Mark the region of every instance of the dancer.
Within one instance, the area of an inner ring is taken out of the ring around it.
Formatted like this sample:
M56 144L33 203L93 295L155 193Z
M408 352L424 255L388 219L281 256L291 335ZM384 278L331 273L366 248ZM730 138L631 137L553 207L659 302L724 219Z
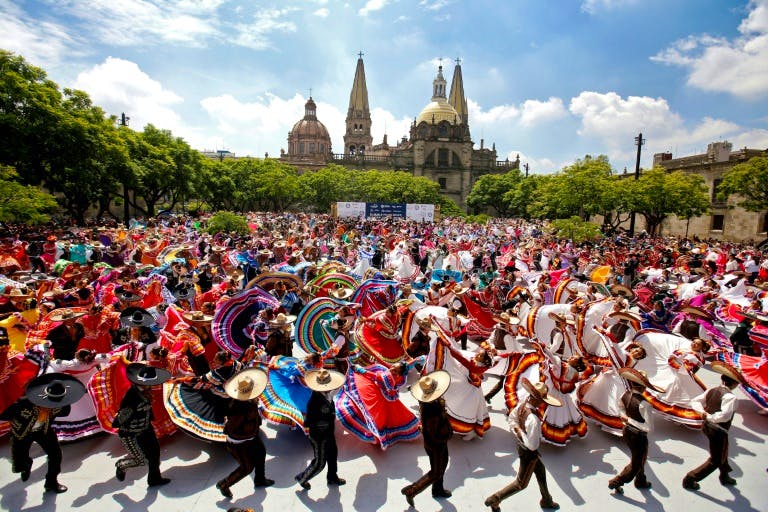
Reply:
M443 479L449 461L448 442L452 435L452 428L445 407L445 403L442 396L448 388L451 382L450 374L443 370L438 370L420 378L416 385L411 387L410 391L414 398L419 401L419 407L421 419L421 429L425 450L429 458L430 468L429 472L412 484L404 487L401 491L410 506L414 507L414 497L432 484L432 494L434 498L450 497L452 493L444 488Z
M518 442L518 452L520 464L516 479L509 485L488 497L484 503L494 512L500 512L500 502L510 496L519 492L528 486L531 476L535 474L541 494L540 507L546 509L559 509L559 504L554 501L548 490L546 479L546 471L538 450L541 439L541 425L547 405L558 407L562 404L553 397L549 396L547 386L540 382L533 384L526 378L522 378L522 385L529 393L527 400L521 402L513 409L508 418L511 429Z

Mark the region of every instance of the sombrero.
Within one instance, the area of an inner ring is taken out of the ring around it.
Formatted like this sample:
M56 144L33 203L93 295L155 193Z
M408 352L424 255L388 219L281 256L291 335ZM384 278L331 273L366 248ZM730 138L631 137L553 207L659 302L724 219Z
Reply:
M742 374L740 370L731 365L724 362L718 361L713 361L711 364L711 369L716 372L726 376L733 380L738 382L743 385L748 385Z
M554 397L548 395L548 387L542 382L531 383L525 376L521 380L523 386L528 393L532 396L543 402L556 407L562 406L562 402Z
M119 300L126 302L135 302L143 299L141 296L136 294L129 290L125 289L121 289L115 293Z
M294 323L297 317L293 315L287 315L283 313L276 314L275 320L269 320L269 327L274 329L290 327L290 325Z
M194 288L191 286L180 286L175 288L172 292L173 296L178 300L187 300L191 299L194 295Z
M457 286L452 289L453 293L457 296L460 296L466 293L470 288L459 285L460 286Z
M639 371L633 368L625 367L619 369L619 375L626 380L639 384L646 388L662 393L664 392L664 389L657 387L649 381L645 372Z
M197 311L186 312L181 315L187 321L193 323L210 323L213 319L213 315L206 315L201 311L195 310Z
M329 295L335 298L340 300L344 300L348 298L354 294L354 292L350 287L339 286L339 287L330 291Z
M154 324L155 320L151 313L149 313L146 309L135 307L131 307L125 309L120 315L120 322L123 327L148 327Z
M632 289L624 285L620 284L615 284L610 287L610 292L615 295L619 295L623 297L628 299L633 298L635 294Z
M149 386L160 385L171 378L170 372L162 368L158 368L142 363L131 363L126 368L126 376L131 383L144 386Z
M689 315L699 317L705 319L709 319L713 318L711 314L705 310L698 307L688 305L683 307L682 307L680 311Z
M429 317L425 317L420 319L418 318L416 319L416 323L417 323L420 329L429 330L433 328L433 324L431 318Z
M32 294L26 293L20 288L12 286L7 286L4 291L3 294L4 297L10 299L26 299L32 297Z
M421 377L415 385L408 387L412 395L417 401L428 403L436 400L442 396L448 389L451 381L450 374L444 370L438 370Z
M332 391L339 388L344 384L345 378L344 374L334 370L320 369L313 369L306 372L304 380L305 380L306 386L315 391L322 392Z
M76 403L86 392L86 388L78 379L73 376L63 373L49 373L37 377L28 383L25 394L26 398L36 406L48 408L61 408Z
M550 319L554 320L557 323L562 324L564 323L570 325L575 325L574 321L554 312L550 312L548 315Z
M642 318L636 314L629 311L618 311L607 314L609 318L615 318L638 322L642 322Z
M50 321L54 322L58 322L75 319L85 315L85 311L78 311L76 312L69 309L60 309L53 312L49 318Z
M238 373L225 382L224 389L228 396L237 400L247 401L256 398L263 392L267 385L268 379L266 372L260 369L254 368L248 368Z

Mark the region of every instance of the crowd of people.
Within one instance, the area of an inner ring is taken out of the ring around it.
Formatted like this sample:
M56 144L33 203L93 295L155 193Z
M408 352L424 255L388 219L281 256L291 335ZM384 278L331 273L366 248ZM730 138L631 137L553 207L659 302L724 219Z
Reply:
M204 219L169 215L124 227L114 224L60 227L6 226L0 253L0 418L0 435L10 435L12 471L30 479L30 446L36 441L49 457L44 489L58 494L68 489L59 482L62 454L59 443L107 433L119 436L127 455L115 462L115 479L124 481L128 469L146 465L148 487L171 483L161 473L160 442L180 430L195 438L224 444L238 466L215 486L224 497L233 498L232 485L252 474L255 488L273 486L265 471L267 447L259 434L262 422L304 431L314 457L294 479L303 490L325 467L328 485L345 485L337 464L336 425L382 449L422 437L431 471L401 491L408 504L429 485L436 500L452 496L443 484L451 436L478 443L491 426L488 403L502 392L510 430L517 442L520 467L514 482L484 500L489 509L499 511L501 501L525 488L535 474L545 510L560 508L548 491L545 466L538 449L542 441L562 447L597 427L622 437L632 461L606 485L619 494L630 481L640 490L652 488L644 473L654 415L701 430L709 442L710 459L680 478L684 489L699 489L699 481L717 469L722 485L735 485L728 462L728 435L738 386L763 411L768 410L768 365L768 254L753 244L616 234L580 244L553 236L545 223L502 218L480 225L453 218L425 224L404 219L340 219L318 214L248 214L250 234L207 233ZM399 400L410 374L418 374L409 391L419 403L418 415ZM708 390L696 373L705 366L722 375L721 385Z

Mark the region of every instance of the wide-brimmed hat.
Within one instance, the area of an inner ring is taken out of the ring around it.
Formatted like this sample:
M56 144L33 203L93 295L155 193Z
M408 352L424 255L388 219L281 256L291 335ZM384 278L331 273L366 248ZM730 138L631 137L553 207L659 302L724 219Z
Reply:
M127 289L121 289L117 291L116 290L115 294L118 299L124 302L135 302L143 299L141 296Z
M726 376L727 377L744 385L748 385L740 370L733 366L727 363L720 361L713 361L711 364L711 369L716 372Z
M145 309L136 307L130 307L121 312L120 317L120 322L123 327L147 327L153 325L155 322L154 316Z
M101 250L105 248L105 247L101 242L97 241L92 241L88 244L90 244L92 248Z
M427 316L428 317L420 318L416 318L416 322L420 329L422 329L429 330L434 328L433 323L431 317Z
M563 315L558 314L554 312L550 312L548 315L550 319L554 320L557 323L562 324L575 325L575 323L572 319L568 318Z
M637 370L633 368L625 367L619 369L619 375L626 380L641 385L646 388L659 392L664 392L664 389L658 387L649 381L645 372Z
M450 374L444 370L436 370L420 378L415 385L410 386L410 392L415 399L421 402L431 402L441 397L449 387L451 381Z
M548 394L548 387L542 382L531 383L527 378L523 377L522 380L522 385L530 395L547 404L553 406L558 407L562 406L562 402Z
M341 300L345 300L355 293L350 287L343 287L336 288L330 291L329 294L331 297Z
M466 293L466 292L470 290L470 288L468 287L464 287L460 285L456 285L451 291L457 296L460 296Z
M642 322L642 318L638 315L629 311L616 311L608 314L608 318L613 318L627 320L629 321Z
M325 392L337 389L343 385L345 380L345 375L335 370L319 369L312 369L306 372L304 379L307 386L314 391Z
M173 296L178 300L189 300L193 298L195 291L192 286L177 286L172 292Z
M635 297L635 294L632 289L624 285L620 284L615 284L610 287L610 292L614 295L618 295L628 299Z
M504 312L502 312L498 317L494 317L494 319L497 323L504 324L514 327L520 325L520 320L517 316Z
M131 383L144 386L151 386L158 385L163 383L171 378L171 373L167 370L148 365L144 363L131 363L126 368L126 376Z
M194 323L209 323L213 320L213 316L204 314L202 311L196 310L194 311L186 312L181 315L187 322Z
M273 320L269 320L269 328L283 328L290 327L295 321L297 317L293 315L287 315L283 313L278 313Z
M7 286L3 292L3 297L10 299L19 299L17 300L26 299L32 297L32 293L31 295L25 287L26 292L20 288L13 286Z
M263 392L266 387L268 380L267 374L263 370L255 368L248 368L238 373L225 382L224 389L228 396L237 400L247 401L257 397Z
M711 319L712 315L707 311L701 308L693 306L688 305L681 308L680 311L684 313L692 316L699 317L705 319Z
M59 322L76 319L87 314L83 311L73 311L70 309L65 308L61 308L51 313L49 320L53 322Z
M40 376L29 382L26 388L25 396L30 402L39 407L52 408L61 408L76 403L86 392L86 388L78 379L73 376L63 373L49 373Z

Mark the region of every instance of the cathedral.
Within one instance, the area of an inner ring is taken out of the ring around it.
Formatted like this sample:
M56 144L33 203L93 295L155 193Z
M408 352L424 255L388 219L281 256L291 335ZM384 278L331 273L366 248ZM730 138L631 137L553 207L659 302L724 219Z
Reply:
M371 119L363 59L360 53L357 63L345 122L344 147L341 153L333 153L328 130L318 118L314 100L310 97L306 104L304 117L295 124L288 135L288 151L281 150L281 161L296 167L301 172L316 170L332 163L352 169L400 170L410 172L415 176L424 176L439 184L441 193L454 201L462 208L466 208L466 198L478 178L484 174L505 172L519 168L519 159L498 161L495 143L489 150L481 139L479 150L475 148L470 134L469 116L463 83L461 63L457 59L449 91L440 65L432 85L432 93L430 101L415 118L410 128L409 137L404 137L393 146L388 145L386 134L381 143L374 145L371 133Z

